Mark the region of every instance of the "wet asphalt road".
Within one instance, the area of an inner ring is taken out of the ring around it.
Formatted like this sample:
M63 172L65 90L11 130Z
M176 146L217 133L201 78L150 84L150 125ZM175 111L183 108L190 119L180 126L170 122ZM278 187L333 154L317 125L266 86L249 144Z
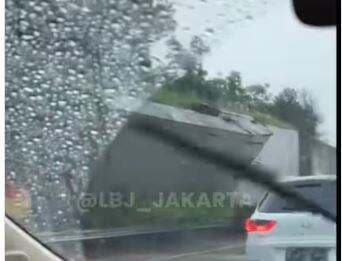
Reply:
M75 247L69 244L59 245L59 248L68 256L67 260L89 260L108 261L112 260L119 261L169 261L167 260L188 261L242 261L246 260L245 251L245 234L228 231L207 231L205 232L190 232L166 235L155 235L130 238L124 238L90 241L85 242L82 249L86 249L83 255L77 257L71 250Z
M182 252L174 251L178 253L177 254L169 252L170 253L131 254L124 254L119 256L115 256L102 259L98 259L102 261L113 260L135 260L141 261L145 260L156 261L170 261L174 260L181 261L211 261L209 260L218 261L243 261L247 260L244 251L244 246L242 243L241 245L221 247L216 248L212 247L204 250L192 251L189 249L181 253Z

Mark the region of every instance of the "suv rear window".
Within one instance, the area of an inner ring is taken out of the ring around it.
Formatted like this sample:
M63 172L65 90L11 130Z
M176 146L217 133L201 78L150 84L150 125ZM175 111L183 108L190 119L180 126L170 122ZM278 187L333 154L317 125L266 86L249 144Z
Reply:
M302 194L306 198L315 202L327 210L336 215L336 182L334 181L315 182L311 181L307 181L305 182L297 182L289 183L296 191ZM269 213L280 213L304 211L309 211L298 204L295 204L273 193L268 192L261 201L259 205L259 211Z

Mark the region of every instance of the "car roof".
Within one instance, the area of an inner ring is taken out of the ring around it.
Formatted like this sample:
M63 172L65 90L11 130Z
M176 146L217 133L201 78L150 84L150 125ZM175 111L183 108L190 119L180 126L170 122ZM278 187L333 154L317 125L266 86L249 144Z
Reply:
M281 182L285 182L285 183L289 182L304 181L335 181L336 179L336 175L311 175L307 176L288 176L282 179L281 178Z

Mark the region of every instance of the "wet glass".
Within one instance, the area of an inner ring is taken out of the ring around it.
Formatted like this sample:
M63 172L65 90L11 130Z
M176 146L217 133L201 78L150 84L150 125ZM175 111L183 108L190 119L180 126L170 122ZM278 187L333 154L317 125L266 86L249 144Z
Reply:
M190 1L124 0L93 1L89 0L24 1L6 0L6 148L6 214L58 254L70 260L168 260L180 258L185 260L246 259L244 220L250 216L267 189L239 179L239 173L233 169L228 171L188 153L184 148L172 146L135 128L135 122L151 123L161 129L170 130L203 148L234 156L246 164L271 170L276 178L323 174L336 176L336 116L335 29L304 26L294 16L290 1L263 0L259 1L203 0Z

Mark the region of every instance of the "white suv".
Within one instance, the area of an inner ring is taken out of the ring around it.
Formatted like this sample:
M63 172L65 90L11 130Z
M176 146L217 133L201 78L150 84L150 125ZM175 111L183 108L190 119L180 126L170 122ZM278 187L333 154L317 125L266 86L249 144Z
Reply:
M259 203L253 215L245 222L245 228L248 234L246 246L246 250L248 261L329 261L336 260L336 224L318 214L313 213L294 204L285 199L278 196L273 193L268 192ZM333 213L336 214L336 176L315 176L295 177L284 181L304 196L314 201Z

